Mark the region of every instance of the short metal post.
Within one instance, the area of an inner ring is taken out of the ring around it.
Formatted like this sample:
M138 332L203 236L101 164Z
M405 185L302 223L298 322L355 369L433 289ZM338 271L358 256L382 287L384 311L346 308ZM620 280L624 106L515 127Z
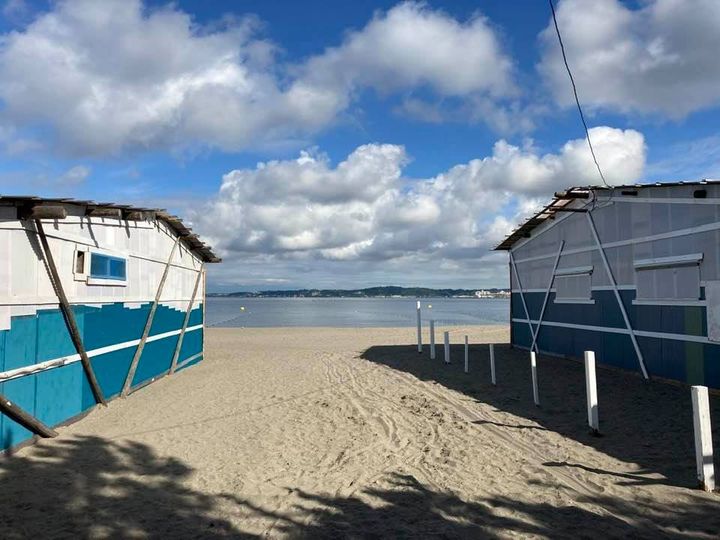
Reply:
M494 348L494 344L489 344L490 359L491 377L491 381L493 385L496 385L496 378L495 361Z
M444 360L446 364L450 364L450 350L449 335L449 331L445 331L444 334Z
M531 362L532 383L533 387L533 397L535 405L538 406L540 405L538 389L537 374L537 370L536 353L532 350L530 354Z
M697 473L701 488L707 491L713 491L715 487L715 480L713 458L713 452L708 390L706 386L692 386L691 391L693 411L694 434L696 455Z
M584 358L585 368L586 390L587 402L588 422L593 434L599 434L599 421L598 400L594 351L584 351Z
M431 360L436 358L435 337L435 331L434 320L430 319L430 356Z

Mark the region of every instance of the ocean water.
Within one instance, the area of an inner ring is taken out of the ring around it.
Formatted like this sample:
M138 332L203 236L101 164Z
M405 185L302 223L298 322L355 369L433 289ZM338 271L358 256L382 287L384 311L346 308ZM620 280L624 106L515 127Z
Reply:
M207 324L212 327L291 327L296 326L367 327L411 327L416 325L416 299L408 298L242 298L208 297L206 308ZM421 302L424 325L431 318L441 325L455 324L460 325L476 325L509 324L509 299L424 298Z

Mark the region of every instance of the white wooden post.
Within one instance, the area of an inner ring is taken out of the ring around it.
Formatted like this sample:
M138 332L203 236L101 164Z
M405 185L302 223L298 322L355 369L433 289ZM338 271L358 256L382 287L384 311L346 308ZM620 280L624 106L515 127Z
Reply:
M468 337L469 336L465 335L464 340L465 347L464 352L465 352L464 361L464 371L465 373L469 373L469 364L468 366L469 360Z
M421 302L417 300L417 333L418 353L422 353L422 340L421 317Z
M587 403L588 422L591 429L594 434L599 434L599 420L598 401L594 351L584 351L585 374Z
M698 479L702 488L707 491L713 491L715 487L711 425L708 394L708 389L704 386L692 386L691 391L693 410L694 433L696 457Z
M496 378L495 363L494 348L494 344L489 344L490 357L491 379L492 384L496 386Z
M430 319L430 356L431 360L436 358L435 337L435 331L434 320Z
M444 334L444 360L446 364L450 364L450 350L449 335L449 331L445 331Z
M536 406L540 406L539 398L537 378L537 370L536 353L532 350L530 354L531 360L531 371L532 375L533 395L534 402Z

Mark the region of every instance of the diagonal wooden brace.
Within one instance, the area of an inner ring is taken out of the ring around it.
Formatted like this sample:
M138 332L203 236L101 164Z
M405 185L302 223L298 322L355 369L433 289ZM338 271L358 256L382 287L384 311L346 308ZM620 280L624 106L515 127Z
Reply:
M201 278L203 274L203 265L201 265L196 278L190 302L189 302L180 335L179 335L175 350L170 369L170 374L174 373L177 367L178 360L181 350L185 334L189 321Z
M535 349L537 352L537 341L548 300L550 291L554 282L555 274L565 242L561 240L556 258L555 259L554 264L548 284L536 328L533 334L533 342L532 340L531 350Z
M618 290L618 286L607 258L602 244L596 229L594 221L589 211L586 215L589 226L598 251L600 255L615 296L619 309L621 312L625 325L629 333L637 358L639 366L645 380L649 380L649 375L645 365L643 356L622 300Z
M130 391L137 367L152 326L154 318L171 265L174 256L180 239L179 235L175 240L172 249L165 266L163 274L159 283L155 298L148 315L141 339L137 347L128 372L121 394L122 397L126 397Z
M522 303L525 313L526 317L529 327L531 338L533 338L533 342L534 344L535 329L533 328L531 320L527 306L522 285L515 261L513 255L512 251L508 251L512 269L516 277L517 284L520 291L520 295ZM512 292L512 286L511 289Z
M104 397L83 344L81 336L72 310L66 295L51 251L49 245L42 223L39 219L35 219L34 222L42 247L48 272L53 286L59 299L60 307L70 335L76 350L80 357L83 368L94 396L96 402L105 405L106 401Z
M47 426L39 420L20 408L2 394L0 394L0 411L37 435L46 438L52 438L57 436L57 432Z

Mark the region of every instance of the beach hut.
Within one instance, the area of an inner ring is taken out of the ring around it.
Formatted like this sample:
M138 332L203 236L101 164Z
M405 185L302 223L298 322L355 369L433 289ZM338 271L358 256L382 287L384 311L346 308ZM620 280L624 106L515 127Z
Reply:
M54 436L53 427L76 419L98 404L125 395L163 376L199 362L203 356L205 264L220 261L178 218L162 210L77 200L0 196L0 452L40 436Z
M510 234L495 249L508 251L511 289L511 344L516 347L564 357L581 357L585 350L594 350L599 363L638 371L645 377L657 377L720 388L720 181L699 181L603 187L574 187L556 194L552 202Z

